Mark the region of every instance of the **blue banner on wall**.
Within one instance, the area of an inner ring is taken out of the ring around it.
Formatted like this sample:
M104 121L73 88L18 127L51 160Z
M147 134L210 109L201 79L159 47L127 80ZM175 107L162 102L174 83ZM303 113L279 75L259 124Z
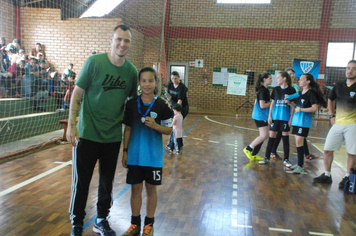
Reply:
M296 77L300 78L304 73L308 73L313 75L314 79L318 79L318 78L320 67L321 60L310 60L294 59L293 66L294 71L295 69L295 77Z

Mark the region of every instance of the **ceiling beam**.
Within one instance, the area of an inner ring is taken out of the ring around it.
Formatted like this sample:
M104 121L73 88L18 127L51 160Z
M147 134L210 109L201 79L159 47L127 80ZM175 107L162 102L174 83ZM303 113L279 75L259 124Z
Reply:
M79 0L76 0L77 2L87 7L88 7L88 5L84 3Z

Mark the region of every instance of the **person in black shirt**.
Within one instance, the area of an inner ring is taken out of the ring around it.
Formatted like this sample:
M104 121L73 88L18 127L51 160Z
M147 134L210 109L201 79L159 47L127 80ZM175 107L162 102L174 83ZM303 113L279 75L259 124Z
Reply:
M168 93L171 97L170 101L171 103L171 107L178 103L182 106L182 113L184 119L187 115L189 111L189 106L188 102L187 95L188 88L182 83L181 83L179 74L176 70L171 73L171 81L173 82L168 84Z
M168 93L170 96L170 104L172 108L175 104L179 104L183 107L181 113L184 120L187 115L189 111L189 106L187 97L187 93L188 89L180 80L180 76L178 72L174 70L171 74L171 83L168 84ZM171 150L171 143L169 143L166 147L167 150ZM172 140L172 137L169 139ZM182 145L183 147L183 143L182 141Z

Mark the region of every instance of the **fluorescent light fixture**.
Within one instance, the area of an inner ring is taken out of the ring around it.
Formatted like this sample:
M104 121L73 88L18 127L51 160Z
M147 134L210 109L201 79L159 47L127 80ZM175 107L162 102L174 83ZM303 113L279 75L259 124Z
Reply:
M217 3L220 4L270 4L271 2L271 0L217 0Z
M93 17L101 17L108 14L124 0L98 0L92 4L80 17L80 18Z

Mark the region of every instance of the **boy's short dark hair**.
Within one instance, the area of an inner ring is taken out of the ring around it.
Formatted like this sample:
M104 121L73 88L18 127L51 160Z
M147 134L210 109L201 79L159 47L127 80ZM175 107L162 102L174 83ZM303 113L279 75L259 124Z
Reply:
M175 111L181 112L182 110L182 106L181 105L177 103L178 104L173 105L172 109L177 110Z

